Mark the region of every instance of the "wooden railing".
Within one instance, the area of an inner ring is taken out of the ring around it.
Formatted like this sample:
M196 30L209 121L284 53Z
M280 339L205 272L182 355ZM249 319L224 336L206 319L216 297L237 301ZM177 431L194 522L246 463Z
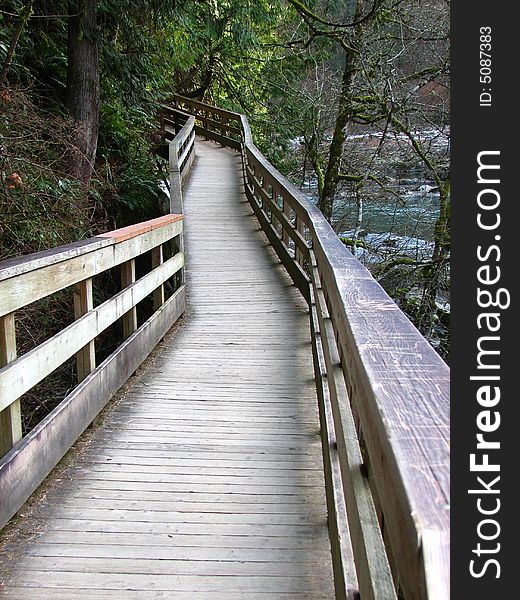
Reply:
M242 149L243 134L241 118L240 114L231 112L220 108L208 105L180 96L175 96L173 100L173 106L164 106L165 110L176 116L173 117L173 121L181 119L183 114L187 117L191 116L195 116L195 123L194 127L195 133L238 151Z
M406 600L443 600L449 598L449 369L362 264L346 249L320 211L274 168L254 145L246 117L177 95L173 108L195 116L195 132L241 152L244 171L245 192L262 228L294 282L309 304L315 369L320 408L326 484L337 598L390 600L401 596Z
M170 213L183 214L182 188L188 177L192 167L195 157L194 143L195 139L195 117L178 112L165 110L162 117L162 123L163 139L168 145L169 175L170 209Z
M175 274L183 269L184 259L181 240L183 223L181 215L169 215L114 231L74 244L0 263L0 418L1 422L0 485L0 528L10 519L63 456L115 392L143 361L185 309L185 286L178 283L181 278ZM75 321L48 340L17 358L15 327L16 312L34 302L71 286ZM22 439L20 397L66 361L76 355L78 384L64 400L29 433ZM94 306L92 277L116 267L120 269L121 291L98 306ZM109 357L96 366L95 339L104 331L121 318L124 340ZM138 327L137 305L148 297L153 304L153 315ZM150 270L136 281L136 260L146 263L142 257L147 253Z

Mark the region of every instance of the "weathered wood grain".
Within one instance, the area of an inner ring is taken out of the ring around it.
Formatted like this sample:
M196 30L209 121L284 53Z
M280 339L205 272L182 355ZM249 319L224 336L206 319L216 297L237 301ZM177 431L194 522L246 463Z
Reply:
M0 498L0 528L6 524L49 473L114 394L136 369L185 309L185 288L181 288L148 320L113 353L91 373L42 421L0 462L0 487L3 492Z
M313 341L313 357L320 414L322 445L328 516L328 522L330 537L336 596L337 600L354 600L359 591L359 585L348 519L336 436L334 428L330 394L320 328L313 288L311 288L310 324Z
M316 378L321 390L321 419L339 432L337 442L332 430L323 432L328 486L337 491L340 470L353 532L347 532L341 497L329 494L330 531L334 537L337 597L353 597L356 578L348 562L336 559L347 536L353 535L359 583L366 597L385 597L384 587L370 588L376 583L381 562L371 558L377 535L357 526L358 522L375 522L362 469L367 471L384 524L385 540L400 589L405 599L449 597L449 522L446 510L449 484L448 370L368 273L343 246L319 211L270 165L252 143L250 128L244 116L177 96L176 103L196 116L195 131L242 153L232 168L201 145L206 178L194 185L191 244L198 249L188 266L188 280L192 289L189 339L181 333L183 353L165 352L153 383L129 397L127 411L135 411L129 420L127 412L114 416L113 427L100 432L97 442L119 461L112 465L95 458L89 470L75 469L74 476L86 493L104 494L120 502L109 520L99 519L101 507L70 506L57 520L56 533L73 538L84 530L99 540L115 534L137 541L168 534L168 528L153 530L163 505L144 512L144 521L131 521L137 507L124 501L130 491L157 504L157 494L181 502L186 492L203 498L236 499L270 499L270 509L278 497L303 499L317 506L324 501L321 485L314 482L317 469L298 469L319 447L318 433L311 430L313 414L305 387L311 380L298 380L304 355L287 352L284 343L294 337L298 302L279 306L288 289L279 287L272 271L260 265L251 241L258 237L258 225L248 212L232 212L223 220L220 199L237 199L237 169L242 165L248 199L268 239L309 304L315 335L314 355ZM252 521L235 522L232 536L220 529L221 522L204 523L205 513L219 519L223 512L201 512L175 532L184 542L202 534L199 525L211 525L217 538L263 539L277 521L257 522L259 515L301 516L299 512L239 512L235 513ZM357 436L347 404L349 400L368 455L364 465L356 448L346 449ZM178 155L183 163L191 166L190 138L184 137ZM294 544L308 530L278 530L280 537ZM177 462L198 459L196 476ZM235 461L246 456L255 463L244 473ZM189 115L173 114L174 134ZM134 249L132 243L119 250L120 265ZM280 460L284 470L276 474L266 456ZM315 288L312 294L307 274L313 267ZM252 364L235 352L239 350L257 358ZM142 400L153 404L147 411L140 410ZM144 461L125 463L132 454ZM277 419L278 430L269 427L270 419ZM215 466L216 455L228 466ZM127 465L125 474L119 474L119 465ZM235 263L236 254L243 260L239 268ZM109 585L123 580L106 578ZM309 592L299 589L302 598Z
M166 225L183 220L181 214L170 214L147 221L131 225L108 232L99 235L100 238L107 238L118 243L137 237L149 232L163 227Z
M281 594L270 592L225 592L225 600L277 600L281 598L285 600L323 600L322 592L306 593L299 592L295 593L290 592ZM176 592L156 590L152 591L127 589L124 598L128 600L183 600L187 597L185 592ZM52 587L52 598L58 600L86 600L99 599L100 590L60 588ZM20 600L34 600L34 588L28 587L12 587L4 593L6 598ZM222 600L223 591L205 591L203 592L190 592L189 596L190 600ZM116 598L121 598L119 590L103 589L102 596L108 600Z
M68 245L39 252L19 257L8 259L0 263L0 281L14 277L55 263L64 261L74 257L89 253L108 245L112 243L110 239L102 237L95 237L88 239L72 243Z
M127 236L128 232L120 230L106 234L106 238L99 236L92 243L77 247L64 246L42 256L38 253L31 258L11 260L5 270L11 275L7 278L0 277L0 316L11 313L28 304L134 258L181 234L182 230L182 217L177 214L158 218L156 226L148 225L146 231L134 230L134 234L117 242L118 235ZM4 266L0 263L0 275L4 270ZM17 265L21 268L22 272L17 274Z
M129 315L125 333L127 338L135 331L136 319L132 312L137 304L181 268L184 262L183 254L179 253L99 306L89 311L70 325L37 347L11 362L0 370L0 410L6 408L45 377L88 344L111 324L125 315Z
M385 523L385 540L389 547L396 579L405 598L415 599L449 597L449 369L362 265L346 249L318 209L314 206L270 164L254 145L247 119L241 114L244 175L254 179L252 187L262 186L261 199L269 205L269 188L276 190L294 213L296 229L305 237L309 237L315 255L349 396L365 444L370 478ZM286 268L294 270L294 264L282 241L277 239L277 232L255 198L251 185L246 185L246 190L261 223ZM196 101L178 98L179 105L197 114L214 109ZM296 264L308 269L300 248L295 246ZM422 544L423 535L428 538L428 550ZM269 211L277 213L271 202ZM236 118L236 113L229 113L230 118Z
M184 191L186 218L186 273L188 297L187 317L180 323L174 337L162 343L151 365L106 417L103 426L91 433L91 440L50 487L31 518L21 524L21 533L2 548L7 584L0 597L82 597L139 598L212 598L311 598L325 600L334 596L317 406L306 305L261 232L240 186L240 157L209 142L198 143L196 164ZM28 529L40 533L23 541Z
M93 309L93 297L92 278L88 278L74 286L74 313L75 319L79 319ZM95 357L95 344L93 339L76 354L77 376L79 384L95 367L96 358Z
M332 422L328 425L335 433L340 470L345 500L348 507L347 514L355 560L358 566L359 588L363 598L388 600L397 598L372 496L367 478L364 472L364 464L344 378L336 346L332 322L329 316L314 255L311 250L311 269L316 310L326 372Z
M151 262L152 270L162 265L164 261L163 246L159 245L151 251ZM165 299L165 295L164 284L160 284L153 292L153 308L155 312L159 307L163 304Z
M21 408L19 399L2 409L0 407L0 457L4 456L22 437ZM0 318L0 368L15 360L17 352L16 343L15 314L11 313Z

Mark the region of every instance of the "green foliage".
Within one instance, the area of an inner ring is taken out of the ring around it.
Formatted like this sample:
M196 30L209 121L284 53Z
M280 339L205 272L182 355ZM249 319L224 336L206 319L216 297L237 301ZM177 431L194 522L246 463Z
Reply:
M128 163L121 169L118 179L118 222L122 225L128 224L128 215L131 215L131 220L146 220L154 217L159 216L159 202L158 179L156 174L151 168L150 162L146 156L141 156Z
M42 30L36 38L34 46L25 59L25 63L32 74L34 79L47 90L53 90L61 96L65 89L67 74L67 58L65 50L62 44L65 34L64 27L61 36L56 35L52 36Z
M114 97L105 101L102 105L100 111L98 146L98 152L101 156L124 161L131 159L138 150L143 147L147 148L147 138L148 132L152 131L154 126L149 115L139 106L127 107L121 99Z
M351 238L340 236L339 238L342 243L346 246L351 248L354 244L354 240ZM357 239L355 243L356 247L365 248L367 248L366 243L362 240Z
M125 225L159 216L160 212L159 200L158 175L150 141L154 125L150 119L150 115L138 106L128 108L119 98L112 98L109 102L105 102L101 107L98 146L97 188L106 210L115 218L118 225Z
M175 76L178 91L200 98L212 99L225 108L246 110L251 107L254 114L266 99L263 95L262 73L267 57L271 52L267 44L273 42L276 23L280 16L281 2L271 1L228 0L193 4L181 4L179 8L179 21L185 28L181 46L175 46L175 52L184 58L183 64L176 67Z

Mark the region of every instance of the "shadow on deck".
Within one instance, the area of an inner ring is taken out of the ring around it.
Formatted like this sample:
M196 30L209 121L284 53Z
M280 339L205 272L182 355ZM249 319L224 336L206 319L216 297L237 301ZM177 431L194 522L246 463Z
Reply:
M334 598L319 424L307 306L271 250L240 188L241 167L239 156L210 142L199 142L193 172L184 194L186 265L189 304L184 319L125 394L107 410L102 423L88 438L56 479L45 484L46 491L29 519L20 517L4 543L2 565L5 574L1 598L138 598Z
M0 265L0 457L0 527L7 523L158 343L153 360L105 412L102 426L88 432L36 498L34 509L8 527L3 540L1 598L140 598L239 599L437 600L449 597L449 369L371 275L344 246L318 209L273 167L254 145L246 116L177 96L173 106L164 107L162 134L170 169L170 215ZM16 358L15 312L28 304L67 288L74 292L74 323L37 347ZM53 411L25 437L21 436L20 397L60 365L76 357L79 383ZM93 302L92 278L112 268L121 276L121 291L97 307ZM121 321L125 341L99 365L94 342L101 332ZM146 321L137 309L145 300L154 311ZM136 258L147 263L147 273L136 275ZM212 141L197 141L197 159L194 151L196 134Z

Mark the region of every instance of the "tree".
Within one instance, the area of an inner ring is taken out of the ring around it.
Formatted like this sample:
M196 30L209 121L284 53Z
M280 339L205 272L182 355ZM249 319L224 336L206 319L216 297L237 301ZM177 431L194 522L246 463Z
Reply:
M338 226L335 208L338 191L354 198L357 209L350 243L354 252L363 225L363 204L370 199L375 187L394 199L397 205L402 202L400 191L393 183L391 169L397 167L398 157L411 164L421 165L428 180L432 179L439 194L437 222L432 232L434 245L431 257L412 260L408 257L396 257L381 270L386 274L393 268L413 274L415 282L408 289L422 288L419 305L411 301L402 303L418 326L427 336L431 333L437 309L436 300L447 276L449 259L450 186L447 146L440 151L436 141L449 138L449 5L443 0L429 0L420 6L411 0L352 1L347 4L333 2L289 0L299 18L285 39L287 54L299 53L321 65L312 71L333 79L322 96L316 94L311 104L299 113L309 115L299 134L292 135L303 140L306 156L316 175L319 207L333 226ZM308 74L302 69L300 82L302 90ZM373 144L365 143L362 153L360 140L372 137ZM336 107L331 119L330 105ZM315 89L324 89L318 81ZM287 103L296 104L292 97Z
M393 7L390 15L379 26L372 37L364 40L365 46L360 63L360 86L355 98L358 108L356 120L361 123L373 124L380 123L385 133L381 141L386 144L386 139L397 140L421 163L438 190L438 215L433 234L434 247L430 259L424 264L409 265L418 268L422 285L421 300L413 315L418 328L426 335L431 335L436 313L436 300L449 263L450 249L450 178L448 146L440 150L436 148L435 141L449 138L449 12L447 4L441 0L431 0L423 5L420 14L412 2L401 2ZM428 136L420 134L428 129Z
M68 0L68 57L67 80L67 98L66 103L76 129L77 143L69 158L69 173L81 181L88 188L94 167L98 139L100 98L99 52L98 45L97 14L97 0Z
M264 99L262 91L264 87L261 74L270 51L266 42L273 34L280 12L281 4L279 0L218 0L214 2L203 2L187 3L180 5L176 19L169 23L168 35L171 41L174 58L171 64L174 69L173 76L175 92L201 100L218 101L222 106L254 113L264 110L262 103Z
M289 0L290 4L294 7L305 23L308 30L308 38L305 42L306 46L314 41L326 38L338 44L343 52L343 66L340 89L337 101L337 111L325 169L319 168L318 179L322 181L319 198L319 207L327 220L332 222L334 202L341 178L341 164L348 127L355 115L354 95L355 91L355 82L360 62L360 45L366 29L377 17L382 5L381 0L375 0L369 4L362 0L352 0L346 4L343 21L331 21L318 15L298 0ZM315 151L311 151L313 158L317 156Z

